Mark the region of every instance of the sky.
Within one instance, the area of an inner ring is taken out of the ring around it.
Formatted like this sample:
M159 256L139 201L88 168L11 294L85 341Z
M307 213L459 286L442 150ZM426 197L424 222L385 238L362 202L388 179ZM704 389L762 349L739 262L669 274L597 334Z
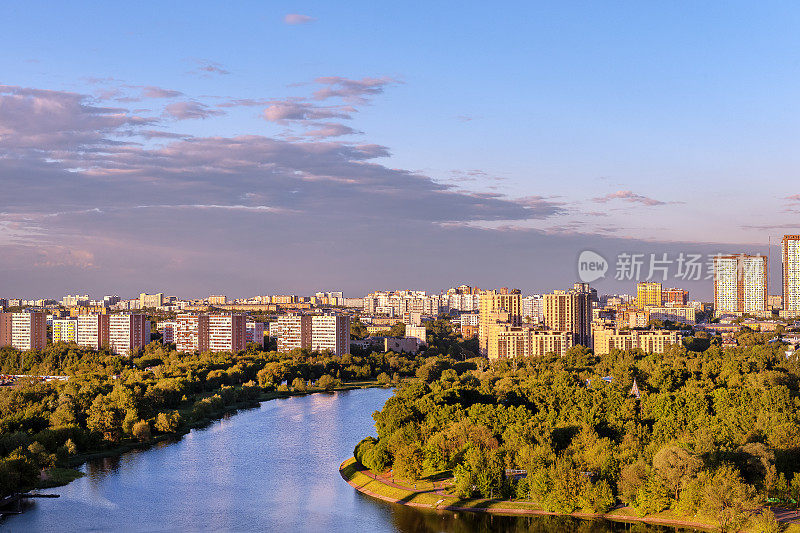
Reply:
M710 299L711 281L677 277L679 254L752 253L770 254L770 293L779 293L780 267L776 244L784 233L800 233L800 32L800 6L791 2L410 2L394 5L378 2L59 2L0 3L0 297L58 298L68 293L135 295L146 290L193 298L221 292L230 297L340 289L351 297L382 289L409 288L436 291L464 283L485 288L508 286L536 293L569 286L578 279L578 256L589 249L608 262L607 275L594 283L601 293L633 292L635 280L618 270L621 254L642 254L645 272L652 258L668 259L670 271L663 284L687 287L692 297Z

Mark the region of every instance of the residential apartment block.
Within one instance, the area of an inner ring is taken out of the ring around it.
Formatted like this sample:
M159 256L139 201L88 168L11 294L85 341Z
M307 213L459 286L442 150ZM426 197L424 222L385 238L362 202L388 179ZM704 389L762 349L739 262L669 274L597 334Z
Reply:
M110 315L104 314L85 314L77 316L77 342L79 345L97 349L110 345L110 323L109 321Z
M0 347L10 346L23 351L44 349L47 342L47 328L46 313L36 312L8 313L3 311L0 315Z
M116 354L126 356L131 354L131 352L144 347L150 342L151 328L150 322L145 315L139 314L116 314L108 316L109 330L109 344L111 348Z
M207 351L218 352L237 352L246 348L246 319L245 315L217 314L212 315L202 314L179 314L176 318L177 328L175 332L176 350L186 352L203 352Z
M715 256L713 260L714 278L714 303L715 317L724 314L742 314L746 313L758 315L762 314L766 311L767 289L767 256L739 254L735 255Z
M278 352L286 352L299 348L307 348L318 351L329 351L333 354L339 356L350 352L350 315L311 315L289 314L279 317L278 321L280 329L280 334L278 338Z
M782 259L782 281L783 291L782 306L783 308L782 315L788 317L796 317L800 316L800 235L785 235L781 241Z
M518 326L522 325L521 304L521 292L516 289L510 291L505 287L498 291L492 290L483 291L480 295L479 306L479 324L478 333L480 354L493 359L498 357L496 342L490 342L494 335L495 326L499 324L511 326Z
M688 306L675 306L673 307L652 307L648 309L649 319L665 321L667 320L678 323L692 324L696 323L696 308Z
M524 326L507 326L498 325L493 332L492 341L496 346L496 350L492 350L492 355L489 359L531 357L553 354L563 356L569 348L574 345L574 334L564 331L543 331Z
M246 324L246 343L255 343L259 345L259 346L263 346L264 342L264 322L252 322L248 321Z
M637 330L625 331L609 328L598 328L593 332L594 340L594 351L596 355L608 354L612 349L627 350L640 349L647 353L665 353L669 346L681 343L682 337L681 332L670 330L647 330L641 331Z
M652 306L662 306L662 287L661 283L655 282L641 282L637 284L637 300L636 304L639 309L645 309Z
M52 322L52 339L54 343L59 342L77 342L77 334L78 324L77 319L72 318L70 319L54 319Z
M284 353L299 348L311 348L312 316L299 314L288 314L279 317L277 323L278 323L279 333L277 341L277 350ZM270 332L273 332L271 327Z
M587 285L578 283L568 291L557 290L550 294L544 295L544 324L550 331L568 332L575 335L574 343L591 348L592 338L591 333L593 292Z

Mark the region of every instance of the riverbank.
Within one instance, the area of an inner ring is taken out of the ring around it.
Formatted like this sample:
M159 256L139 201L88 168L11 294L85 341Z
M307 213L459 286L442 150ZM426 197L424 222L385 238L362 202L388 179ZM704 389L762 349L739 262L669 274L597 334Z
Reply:
M490 513L504 515L560 515L557 513L543 510L535 504L530 502L489 499L468 499L448 494L449 486L441 481L437 483L419 482L411 486L402 481L374 474L357 462L353 457L341 463L339 470L342 478L359 492L387 502L399 504L417 508L463 512ZM711 520L704 520L673 515L668 512L640 517L630 507L621 507L604 514L576 512L568 515L576 518L609 520L619 522L639 522L709 531L717 530L718 525ZM800 533L800 514L793 512L778 514L778 519L787 526L786 533Z
M181 407L177 409L183 419L189 421L181 426L177 431L154 436L149 440L144 442L131 439L121 442L113 447L89 450L77 454L69 459L66 465L56 467L43 471L39 481L33 489L38 490L63 486L85 474L76 468L91 460L110 457L116 457L128 452L146 450L160 443L179 440L193 429L202 428L228 415L233 414L240 410L256 408L262 402L278 399L322 393L393 386L380 384L377 380L364 380L355 382L348 382L329 390L311 387L304 391L278 391L262 392L258 397L226 406L213 416L204 419L194 420L189 416L191 412L191 406L196 400L213 395L216 391L201 395L194 396Z

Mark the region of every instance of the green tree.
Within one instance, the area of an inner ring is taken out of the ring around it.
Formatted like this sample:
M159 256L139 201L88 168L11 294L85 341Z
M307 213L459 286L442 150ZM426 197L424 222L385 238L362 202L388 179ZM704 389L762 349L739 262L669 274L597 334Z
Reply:
M674 500L678 502L680 490L685 483L696 475L700 471L703 466L703 460L689 450L677 445L671 444L663 447L653 456L653 467L655 471L663 480L665 484L673 493Z

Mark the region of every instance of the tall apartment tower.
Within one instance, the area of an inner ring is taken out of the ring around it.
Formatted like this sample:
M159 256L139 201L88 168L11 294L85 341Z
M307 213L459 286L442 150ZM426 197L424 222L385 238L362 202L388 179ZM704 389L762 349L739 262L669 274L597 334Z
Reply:
M86 314L77 316L77 344L97 349L110 345L110 333L109 329L110 325L110 316L106 314Z
M208 342L209 350L213 352L227 351L232 352L237 352L246 348L246 317L243 315L210 315L208 318Z
M574 344L592 347L592 333L591 329L592 317L592 292L588 286L580 287L576 287L568 291L554 291L553 293L544 295L544 319L545 325L549 330L567 332L574 334Z
M11 346L21 351L45 349L47 341L47 332L46 313L35 312L31 313L0 313L0 346Z
M783 312L788 317L795 317L800 316L800 235L784 235L782 242L782 275L783 297Z
M177 350L185 352L203 352L208 351L217 352L224 351L237 352L246 348L246 319L244 315L230 315L226 314L204 315L181 314L176 316L175 341Z
M637 284L637 307L640 309L645 309L648 307L660 307L662 304L662 287L661 283L655 282L641 282Z
M52 336L53 342L77 342L77 328L78 324L76 318L70 318L68 319L54 319L52 322Z
M179 314L176 318L176 326L174 330L174 337L176 345L176 350L184 352L204 352L208 350L208 315Z
M515 326L520 326L522 322L521 295L520 291L516 289L509 291L506 287L499 290L481 291L479 301L479 322L478 333L480 354L484 356L490 356L490 351L496 349L496 343L490 342L493 326L499 323Z
M762 314L766 311L767 291L767 256L739 254L733 255L715 256L713 261L714 273L714 299L715 317L724 314Z
M340 356L350 352L350 316L346 315L323 315L312 317L312 322L311 349L318 351L330 351L333 355Z
M312 316L308 315L294 314L288 314L279 317L278 322L280 333L277 342L277 348L278 352L288 352L297 348L311 348L312 334Z
M151 331L150 322L145 315L139 314L116 314L108 317L109 327L109 344L114 352L119 355L129 356L133 351L143 347L149 344Z

